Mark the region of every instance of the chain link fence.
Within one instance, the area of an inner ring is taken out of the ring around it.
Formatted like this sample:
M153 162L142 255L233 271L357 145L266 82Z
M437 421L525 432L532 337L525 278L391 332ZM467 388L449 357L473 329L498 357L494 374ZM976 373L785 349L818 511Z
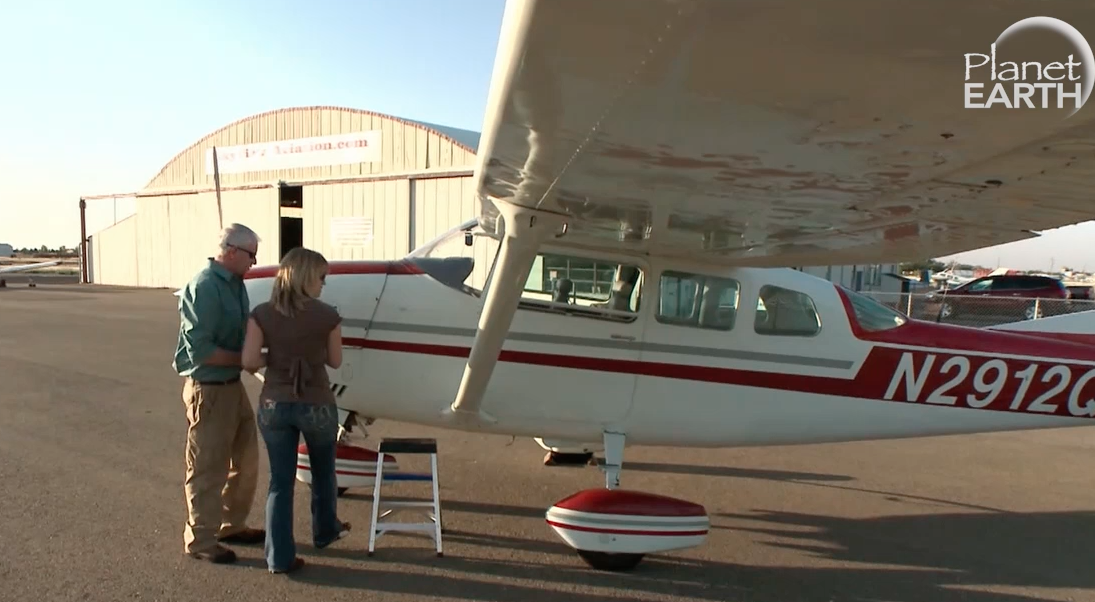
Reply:
M862 292L877 301L914 319L950 324L983 328L1003 324L1085 311L1095 310L1095 301L1080 299L997 297L990 296L950 295L940 292L911 294L900 293Z

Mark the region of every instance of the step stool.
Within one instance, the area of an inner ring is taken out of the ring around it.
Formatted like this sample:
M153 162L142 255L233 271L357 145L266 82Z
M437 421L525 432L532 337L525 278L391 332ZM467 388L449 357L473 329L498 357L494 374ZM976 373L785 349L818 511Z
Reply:
M435 542L437 556L442 556L442 523L439 493L437 462L437 444L434 438L386 438L379 442L375 475L368 555L373 556L376 539L385 532L421 532L430 533ZM380 519L391 513L391 508L380 513L382 483L386 480L395 481L432 481L432 502L415 501L389 502L385 506L394 507L425 507L432 508L431 522L407 523L380 522ZM385 474L382 460L386 454L430 454L431 472L427 474L390 471Z

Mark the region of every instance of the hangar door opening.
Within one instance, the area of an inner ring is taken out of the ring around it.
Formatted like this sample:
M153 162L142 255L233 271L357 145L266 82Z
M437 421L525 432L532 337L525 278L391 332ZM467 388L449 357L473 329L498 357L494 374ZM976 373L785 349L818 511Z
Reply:
M303 186L290 186L280 185L279 189L280 223L279 235L280 245L279 261L292 249L303 245Z

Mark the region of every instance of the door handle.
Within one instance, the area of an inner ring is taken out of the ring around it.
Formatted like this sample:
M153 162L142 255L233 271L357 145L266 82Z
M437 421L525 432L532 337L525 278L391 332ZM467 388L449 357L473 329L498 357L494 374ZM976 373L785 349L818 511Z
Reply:
M633 341L635 340L635 337L630 335L611 334L609 337L616 340Z

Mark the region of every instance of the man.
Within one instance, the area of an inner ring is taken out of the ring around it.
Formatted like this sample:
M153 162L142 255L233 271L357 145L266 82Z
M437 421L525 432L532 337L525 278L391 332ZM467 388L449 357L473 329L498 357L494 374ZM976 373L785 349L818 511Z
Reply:
M257 488L258 450L255 417L247 394L241 382L241 352L251 304L241 277L256 263L259 238L252 230L240 224L232 224L221 232L219 254L183 288L179 299L180 329L173 365L179 375L184 377L183 400L189 425L187 433L185 490L188 514L184 535L184 551L193 557L217 563L232 563L237 554L220 543L258 543L265 540L265 531L245 526Z

